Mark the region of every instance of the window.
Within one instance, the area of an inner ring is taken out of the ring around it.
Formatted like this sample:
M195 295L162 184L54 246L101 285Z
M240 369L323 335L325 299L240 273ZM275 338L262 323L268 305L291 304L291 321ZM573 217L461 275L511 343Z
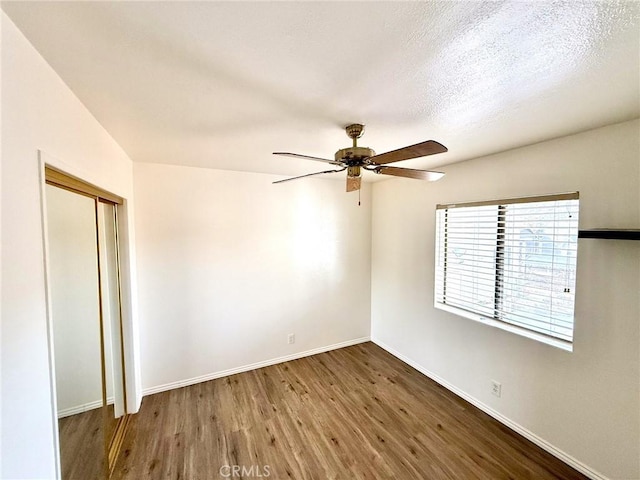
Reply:
M435 307L478 321L572 351L579 202L577 192L550 196L448 205L437 205L435 303Z

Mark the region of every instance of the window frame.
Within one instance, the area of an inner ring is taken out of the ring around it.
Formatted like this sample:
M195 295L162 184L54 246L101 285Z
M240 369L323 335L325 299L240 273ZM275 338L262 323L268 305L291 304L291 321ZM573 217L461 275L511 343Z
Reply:
M501 308L504 271L504 258L506 222L506 207L513 204L547 202L562 200L579 200L579 191L566 193L473 202L464 202L445 204L437 204L435 214L435 238L434 291L434 308L487 325L547 344L572 353L575 328L575 285L573 295L573 308L572 337L570 341L514 324L500 318L492 317L460 307L440 302L439 288L442 292L442 298L446 298L447 278L446 258L449 253L446 235L441 246L438 211L457 208L487 206L497 206L495 248L496 248L494 276L495 280L494 303L494 312ZM445 259L445 264L441 267L440 262L441 254ZM577 270L577 243L576 245L575 269ZM439 274L442 268L442 279L439 285ZM575 232L577 237L578 227L576 223Z

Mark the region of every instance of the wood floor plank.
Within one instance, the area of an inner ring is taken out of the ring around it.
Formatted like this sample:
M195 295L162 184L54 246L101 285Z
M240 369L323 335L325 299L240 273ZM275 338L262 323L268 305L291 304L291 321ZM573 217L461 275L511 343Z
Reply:
M117 480L157 479L204 480L228 478L268 478L306 480L448 479L505 480L586 479L582 475L471 405L370 342L146 397L139 413L133 416L113 478ZM246 468L236 476L229 476L233 466Z
M59 419L60 458L61 462L62 476L65 480L81 480L99 478L105 478L104 415L102 408L98 408L63 418Z

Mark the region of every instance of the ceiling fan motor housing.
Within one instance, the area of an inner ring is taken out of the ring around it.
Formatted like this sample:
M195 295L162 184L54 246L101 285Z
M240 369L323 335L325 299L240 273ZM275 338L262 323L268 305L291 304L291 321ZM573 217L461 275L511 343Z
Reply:
M370 157L375 156L375 151L369 148L365 147L357 147L352 147L338 150L335 154L335 160L338 162L342 162L348 165L362 165L364 162L364 160Z

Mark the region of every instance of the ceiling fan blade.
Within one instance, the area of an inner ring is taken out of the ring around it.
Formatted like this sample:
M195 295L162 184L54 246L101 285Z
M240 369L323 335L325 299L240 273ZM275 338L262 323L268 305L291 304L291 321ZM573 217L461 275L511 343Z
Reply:
M420 143L370 157L369 162L377 165L390 163L410 159L416 158L447 152L448 150L445 146L433 140L431 140Z
M351 176L347 176L346 187L346 192L350 192L360 190L361 186L362 177L361 176L355 177Z
M430 171L396 167L384 166L380 166L373 169L374 172L382 174L417 179L431 181L436 181L443 177L445 174L441 172Z
M341 172L343 171L347 168L345 167L340 169L334 170L329 170L318 172L308 174L289 178L277 181L271 183L276 184L294 180L312 176L330 173Z
M291 157L317 161L341 166L344 165L340 162L333 160L316 157L298 154L285 152L273 152L274 155L287 156Z

